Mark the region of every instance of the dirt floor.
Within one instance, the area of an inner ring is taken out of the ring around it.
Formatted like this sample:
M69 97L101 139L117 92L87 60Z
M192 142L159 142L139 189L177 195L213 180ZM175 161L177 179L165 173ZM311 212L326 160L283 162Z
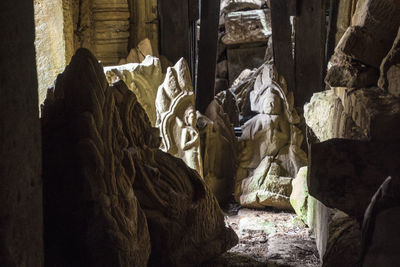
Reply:
M226 212L226 221L235 231L239 237L239 244L220 257L203 265L207 267L230 266L293 266L310 267L319 266L318 252L316 248L315 241L309 228L293 213L281 211L277 211L272 209L256 210L241 208L232 204Z

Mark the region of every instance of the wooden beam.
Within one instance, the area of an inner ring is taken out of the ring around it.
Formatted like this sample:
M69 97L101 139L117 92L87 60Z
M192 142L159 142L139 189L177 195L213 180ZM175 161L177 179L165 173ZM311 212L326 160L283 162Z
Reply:
M326 65L325 60L325 38L326 34L325 19L325 0L302 0L297 4L299 17L296 17L296 37L295 60L295 78L296 82L295 99L295 105L302 108L305 103L309 101L313 93L324 90L323 82Z
M160 26L160 54L166 56L168 60L172 61L174 63L178 61L182 56L189 62L190 52L189 22L188 7L188 1L176 0L159 0L158 3Z
M271 0L271 12L272 34L274 57L274 62L277 68L279 74L283 75L287 83L289 90L294 91L295 87L294 62L292 50L292 42L291 38L292 32L292 28L290 22L290 13L296 12L294 7L296 6L296 0Z
M196 88L195 104L197 110L204 114L207 107L214 97L215 76L216 70L217 45L218 35L218 30L220 6L220 0L201 0L201 14L200 37L199 49L198 68L198 74Z
M333 55L336 44L337 25L338 15L339 1L341 0L330 0L329 17L328 29L326 41L326 62L328 62L332 55Z

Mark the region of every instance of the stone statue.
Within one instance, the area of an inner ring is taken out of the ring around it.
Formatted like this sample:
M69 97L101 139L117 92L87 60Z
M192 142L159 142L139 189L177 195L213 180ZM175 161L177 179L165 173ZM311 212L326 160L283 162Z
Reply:
M285 80L277 72L272 62L268 62L259 70L254 82L254 88L249 94L250 110L259 113L247 121L242 127L242 135L239 140L239 165L237 170L235 186L235 198L242 206L253 207L272 206L280 208L290 208L289 200L291 179L295 177L300 167L305 166L307 162L306 154L300 149L303 139L301 131L294 125L300 122L299 116L293 106L294 102L292 93L287 91Z
M184 116L184 126L182 127L181 142L181 146L184 151L184 160L188 166L196 170L201 170L200 174L202 175L202 171L200 149L200 142L199 133L196 127L197 120L196 116L196 112L193 106L189 106L186 110Z
M162 141L161 148L163 151L167 152L176 157L183 159L188 166L194 169L203 177L203 173L202 162L200 152L200 141L199 132L196 126L197 121L196 112L194 106L194 95L188 65L183 58L178 61L174 67L168 67L164 82L160 86L157 93L155 104L157 111L156 127L160 128L160 133Z
M156 112L155 101L158 88L164 79L164 75L162 72L161 64L159 59L151 56L147 56L141 64L133 63L117 66L104 67L104 69L107 79L110 84L119 80L123 80L130 90L135 93L139 102L144 109L151 122L152 126L154 126L156 122Z

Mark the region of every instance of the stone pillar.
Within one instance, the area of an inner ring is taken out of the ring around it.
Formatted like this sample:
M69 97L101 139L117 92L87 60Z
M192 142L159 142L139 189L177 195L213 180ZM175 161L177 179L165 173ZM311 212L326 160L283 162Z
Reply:
M15 0L1 0L0 5L0 35L2 39L0 43L0 192L0 266L43 266L43 231L42 198L41 162L41 141L38 108L37 75L36 71L34 42L35 36L33 1Z

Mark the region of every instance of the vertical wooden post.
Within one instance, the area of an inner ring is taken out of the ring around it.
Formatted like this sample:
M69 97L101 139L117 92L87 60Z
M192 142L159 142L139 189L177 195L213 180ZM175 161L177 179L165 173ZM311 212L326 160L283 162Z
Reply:
M337 24L338 15L339 1L341 0L330 0L329 20L328 27L326 42L326 55L325 57L327 63L332 55L333 55L336 44Z
M309 101L313 93L323 90L323 86L324 74L326 66L325 59L325 37L326 33L325 20L325 0L300 0L297 7L299 15L296 19L296 37L295 60L296 64L295 75L296 82L295 101L295 105L302 108L305 103Z
M292 33L292 28L290 22L290 15L295 15L296 11L296 0L271 0L271 12L272 34L274 62L279 74L283 75L287 83L289 91L294 91L295 87L295 71L293 53L292 54L293 49L291 37Z
M220 7L220 0L201 0L201 21L198 66L198 73L195 100L196 109L203 113L204 113L207 107L214 97L215 76L216 70L217 43L218 37L218 30Z
M166 56L168 60L174 62L178 61L182 57L189 61L190 50L190 45L189 29L188 0L159 0L158 3L160 26L160 54Z
M18 0L1 0L0 5L0 33L2 37L0 44L0 161L0 266L8 267L15 266L44 266L43 235L42 169L41 137L35 50L34 42L35 38L34 1Z

